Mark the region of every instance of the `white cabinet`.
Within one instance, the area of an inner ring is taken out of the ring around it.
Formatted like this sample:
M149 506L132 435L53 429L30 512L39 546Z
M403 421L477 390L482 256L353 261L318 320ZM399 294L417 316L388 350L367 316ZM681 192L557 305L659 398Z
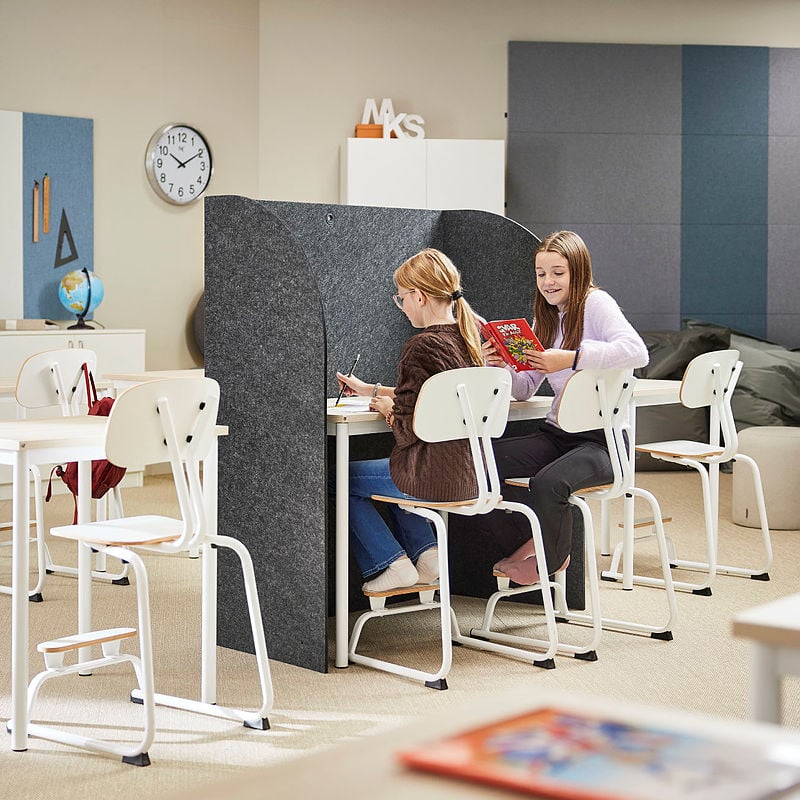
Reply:
M122 330L73 330L60 329L36 331L0 330L0 419L14 419L17 415L17 408L14 396L14 387L17 373L22 362L31 355L44 351L71 348L83 348L95 351L97 355L97 367L100 380L104 373L127 372L142 372L145 368L145 331L132 329ZM9 499L11 474L9 468L3 466L0 470L0 499ZM142 475L140 470L131 472L124 480L123 485L141 485ZM59 488L60 481L53 481L54 488ZM59 413L57 409L53 409L52 413Z
M0 331L0 378L13 381L22 362L35 353L51 350L73 348L84 348L94 350L97 354L98 371L101 375L106 372L141 371L145 370L145 330L72 330L60 329L37 331Z
M431 209L478 209L503 215L505 203L505 141L498 140L415 139L392 139L350 138L342 148L340 162L340 200L342 204Z

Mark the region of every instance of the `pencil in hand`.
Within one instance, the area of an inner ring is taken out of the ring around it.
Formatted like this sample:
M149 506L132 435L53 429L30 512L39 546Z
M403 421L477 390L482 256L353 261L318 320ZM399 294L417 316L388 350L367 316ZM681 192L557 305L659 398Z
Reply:
M335 405L335 406L339 406L347 384L342 383ZM360 353L358 353L347 375L349 378L353 373L360 359Z

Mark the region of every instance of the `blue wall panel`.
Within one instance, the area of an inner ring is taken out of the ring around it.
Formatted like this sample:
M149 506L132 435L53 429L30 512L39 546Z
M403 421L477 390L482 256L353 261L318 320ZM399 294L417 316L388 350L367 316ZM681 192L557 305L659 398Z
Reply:
M769 52L766 48L688 46L683 48L683 142L681 188L682 195L681 316L716 321L761 337L766 336L768 150Z

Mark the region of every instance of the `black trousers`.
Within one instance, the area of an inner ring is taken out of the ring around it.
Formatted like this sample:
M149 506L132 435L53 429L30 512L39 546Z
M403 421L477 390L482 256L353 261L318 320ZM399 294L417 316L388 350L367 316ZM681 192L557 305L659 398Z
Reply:
M613 482L613 472L603 432L599 430L575 434L568 433L546 422L538 432L524 436L499 439L493 443L500 478L519 477L530 477L529 489L504 485L502 489L504 499L524 503L532 509L540 521L548 569L550 574L563 563L571 552L573 519L568 497L577 489ZM487 521L492 533L505 542L516 540L521 544L531 534L521 514L500 514L493 512Z

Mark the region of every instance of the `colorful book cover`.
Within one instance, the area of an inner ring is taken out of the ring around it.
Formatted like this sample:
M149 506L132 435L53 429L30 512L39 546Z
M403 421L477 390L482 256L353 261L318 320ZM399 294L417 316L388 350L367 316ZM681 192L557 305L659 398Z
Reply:
M492 341L503 360L517 371L530 370L534 368L525 362L524 351L532 349L544 351L544 347L535 335L525 319L498 320L481 323L481 333L485 340Z
M755 800L783 796L783 790L797 785L800 780L800 753L795 764L773 760L753 742L753 747L670 730L553 708L543 708L400 753L400 761L410 767L547 797L581 800Z

